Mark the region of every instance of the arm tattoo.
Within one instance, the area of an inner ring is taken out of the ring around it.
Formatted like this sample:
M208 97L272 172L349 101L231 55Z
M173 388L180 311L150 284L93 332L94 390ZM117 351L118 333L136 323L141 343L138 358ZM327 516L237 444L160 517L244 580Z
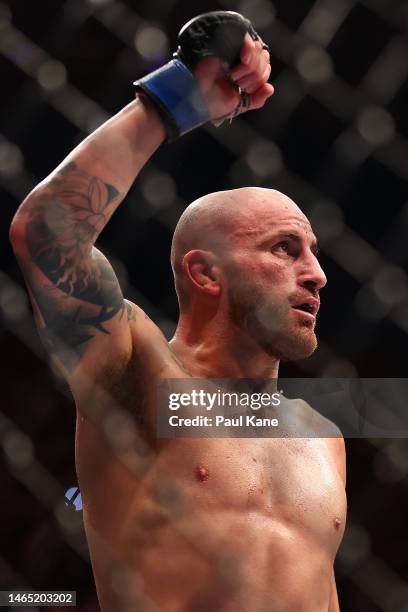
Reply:
M98 332L108 333L104 324L126 307L128 314L133 314L124 300L116 277L108 261L93 245L98 235L109 219L121 195L115 187L78 169L74 163L69 163L50 183L45 193L40 193L31 211L27 227L27 239L29 251L36 265L50 282L41 287L37 285L31 288L45 325L39 332L49 352L60 353L75 349L89 340ZM73 302L67 298L76 298Z
M136 320L136 316L134 310L132 306L129 302L125 301L125 304L127 311L128 322L129 321L133 320L132 321Z

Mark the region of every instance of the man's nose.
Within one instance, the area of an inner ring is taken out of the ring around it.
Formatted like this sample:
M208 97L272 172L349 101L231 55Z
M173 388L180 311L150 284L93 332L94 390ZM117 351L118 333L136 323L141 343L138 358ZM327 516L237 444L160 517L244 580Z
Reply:
M298 281L302 286L319 290L323 288L327 283L327 278L316 256L311 252L302 263L302 266L299 273Z

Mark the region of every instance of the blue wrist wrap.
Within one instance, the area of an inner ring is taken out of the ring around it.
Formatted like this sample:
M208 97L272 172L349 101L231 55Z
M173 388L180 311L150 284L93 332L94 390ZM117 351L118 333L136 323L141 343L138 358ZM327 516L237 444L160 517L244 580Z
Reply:
M210 119L207 107L196 80L194 76L183 62L178 59L174 59L157 70L134 82L136 89L143 92L153 101L165 124L167 131L168 141L172 141L191 130L205 123Z

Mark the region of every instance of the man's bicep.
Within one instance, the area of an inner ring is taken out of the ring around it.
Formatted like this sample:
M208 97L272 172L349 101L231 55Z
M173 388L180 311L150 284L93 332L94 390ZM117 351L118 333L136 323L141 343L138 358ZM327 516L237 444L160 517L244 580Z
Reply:
M86 354L88 366L93 362L96 369L102 360L105 365L109 359L117 359L118 355L126 356L131 353L131 336L129 326L129 320L133 315L132 309L124 299L118 280L108 260L98 249L93 248L90 255L79 262L70 261L69 256L64 257L59 253L48 253L47 257L27 258L19 259L33 305L34 314L40 337L47 351L68 380L72 376L81 360Z

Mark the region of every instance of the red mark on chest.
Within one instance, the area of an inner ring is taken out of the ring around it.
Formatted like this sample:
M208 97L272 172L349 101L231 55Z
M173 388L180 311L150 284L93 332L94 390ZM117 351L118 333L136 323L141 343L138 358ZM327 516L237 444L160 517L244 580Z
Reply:
M336 530L338 530L341 524L341 520L337 518L335 518L334 521L334 525Z
M195 471L196 477L199 481L203 482L209 479L209 473L208 469L200 465L198 466L197 466Z

